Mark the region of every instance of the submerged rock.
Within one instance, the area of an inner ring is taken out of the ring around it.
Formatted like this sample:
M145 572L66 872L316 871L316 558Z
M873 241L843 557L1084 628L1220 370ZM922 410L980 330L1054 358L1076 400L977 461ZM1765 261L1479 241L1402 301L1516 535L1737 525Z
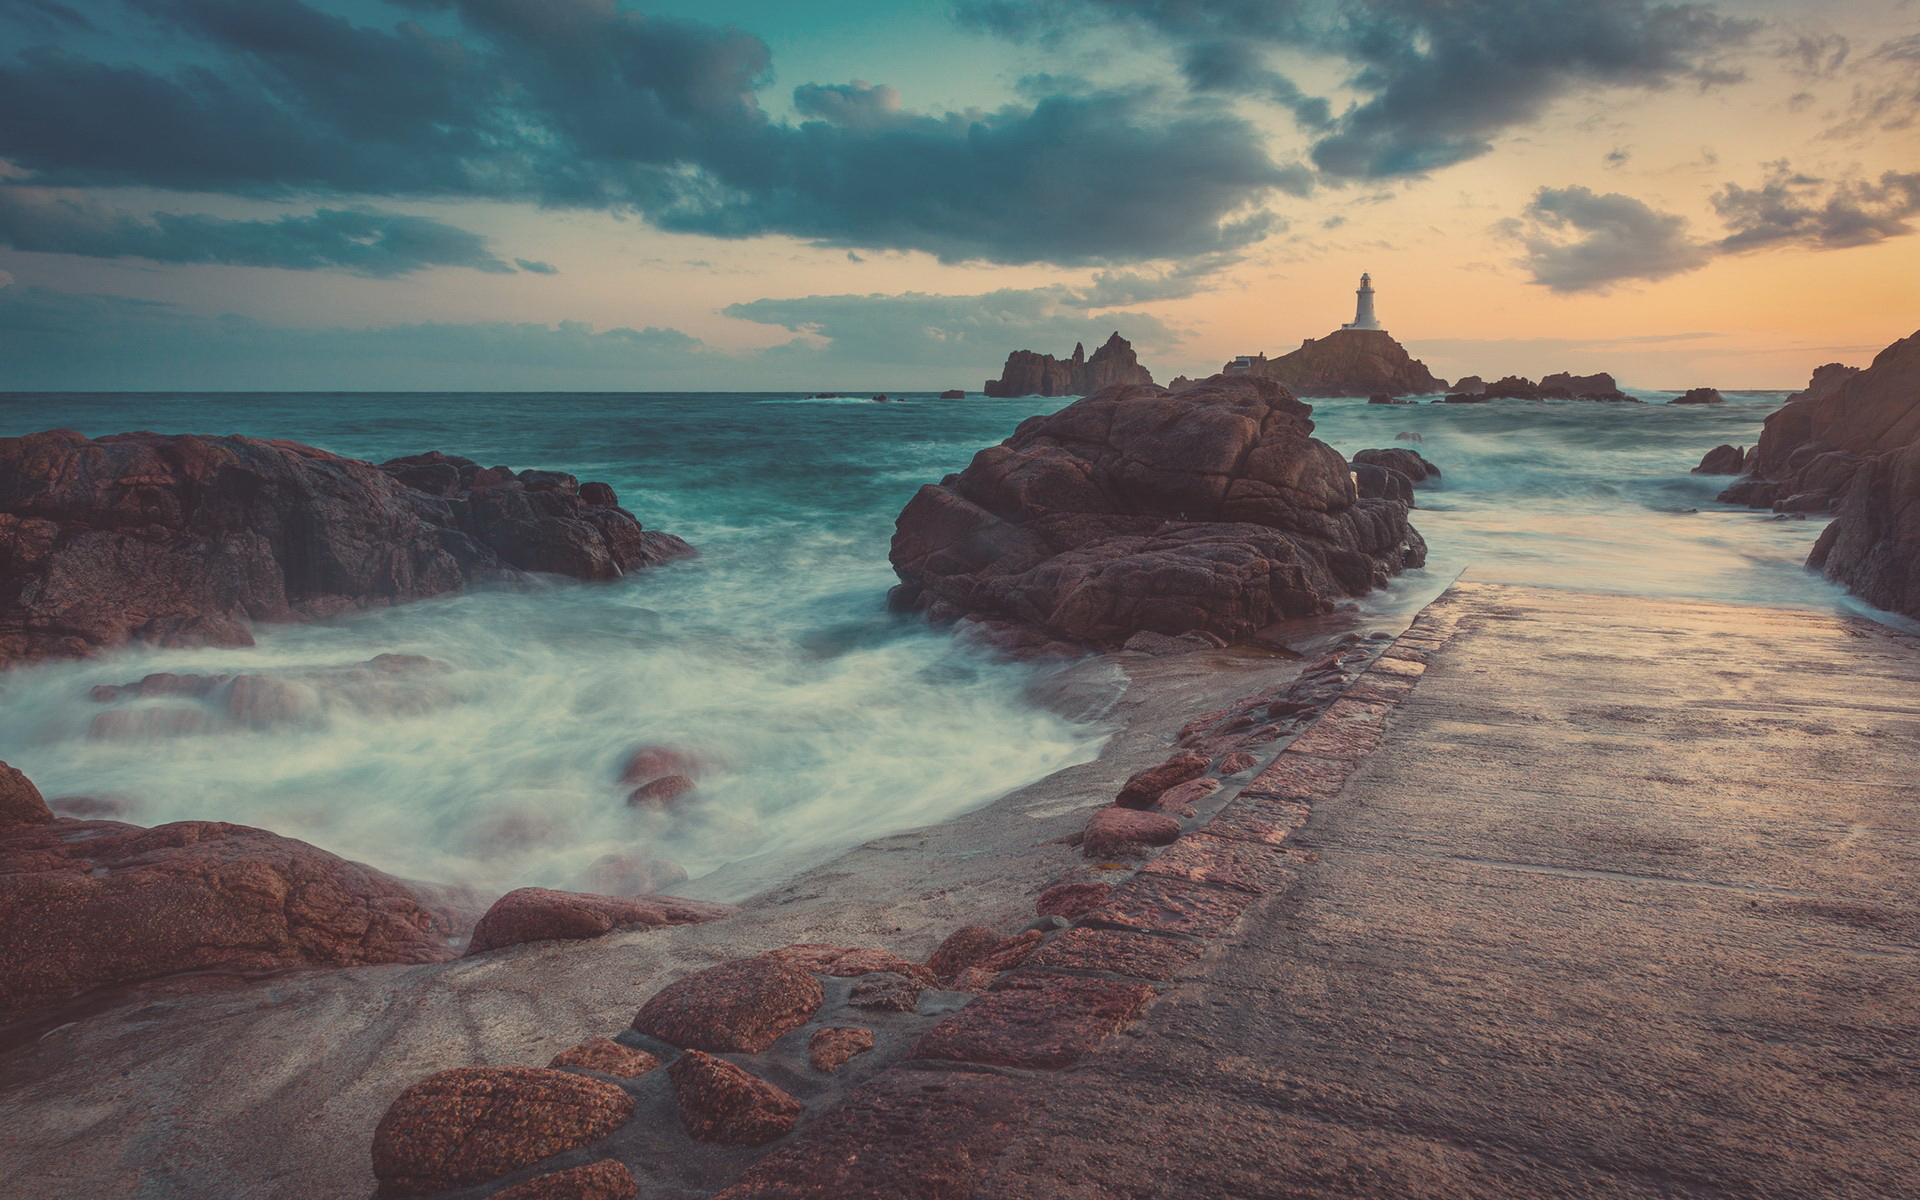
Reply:
M531 887L512 890L494 903L476 925L467 954L479 954L507 946L545 940L573 940L598 937L618 930L698 923L728 916L738 910L728 905L661 895L621 897L564 892Z
M251 645L250 622L313 619L447 593L480 579L534 571L603 580L693 552L677 537L643 529L603 485L582 487L569 474L482 468L469 460L438 454L416 455L377 466L280 439L132 433L93 438L65 429L0 441L0 601L0 666L42 658L80 656L138 639L165 645Z
M1359 498L1344 459L1312 434L1311 410L1275 383L1246 376L1218 376L1178 395L1150 386L1113 387L1054 414L1025 421L1006 442L978 453L965 472L921 489L899 516L890 558L903 582L893 595L894 604L942 619L968 617L1025 628L1065 641L1114 648L1142 630L1177 636L1198 630L1233 642L1281 619L1328 612L1338 597L1359 595L1424 560L1425 548L1400 502Z

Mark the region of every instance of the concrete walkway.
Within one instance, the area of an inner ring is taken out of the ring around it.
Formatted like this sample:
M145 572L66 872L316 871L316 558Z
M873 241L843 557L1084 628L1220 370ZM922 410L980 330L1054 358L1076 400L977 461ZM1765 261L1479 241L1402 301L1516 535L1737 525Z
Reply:
M1384 719L1384 739L1286 843L1302 853L1291 884L1255 905L1127 1029L1066 1071L1021 1076L1030 1100L1011 1141L975 1181L976 1197L1920 1197L1920 645L1870 622L1824 614L1459 584L1429 614L1443 627L1421 680Z

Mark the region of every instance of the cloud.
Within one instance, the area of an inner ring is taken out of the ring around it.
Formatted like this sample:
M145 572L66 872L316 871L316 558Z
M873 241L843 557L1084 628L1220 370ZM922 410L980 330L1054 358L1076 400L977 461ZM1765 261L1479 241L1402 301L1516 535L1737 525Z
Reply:
M1788 162L1773 163L1763 184L1753 189L1730 183L1712 198L1713 207L1731 231L1719 244L1724 251L1735 252L1784 245L1830 250L1865 245L1913 232L1912 218L1920 214L1920 173L1884 172L1877 181L1847 180L1833 182L1793 172Z
M732 305L722 311L728 316L784 329L829 343L826 361L932 366L996 373L1008 352L1022 347L1053 354L1066 354L1076 341L1095 346L1117 328L1144 353L1169 351L1182 340L1182 333L1149 313L1107 311L1094 318L1084 293L1062 286L1031 289L1005 289L979 295L900 294L828 295L758 300ZM805 341L788 348L789 352L807 352L821 348Z
M1504 223L1500 230L1521 242L1525 252L1522 262L1532 282L1561 293L1604 291L1616 284L1634 280L1656 280L1703 267L1713 253L1689 235L1685 217L1659 212L1638 199L1617 193L1596 193L1585 187L1540 188L1521 219Z
M964 25L1020 39L1103 22L1142 25L1172 42L1189 86L1197 91L1237 90L1282 104L1315 138L1309 155L1321 172L1343 180L1378 180L1420 175L1485 154L1499 134L1539 119L1555 99L1605 86L1656 89L1687 81L1703 86L1736 82L1741 76L1718 65L1717 56L1742 44L1761 26L1757 21L1723 17L1706 4L1624 0L1447 0L1373 0L1366 4L1265 3L1260 0L997 0L963 4L958 12ZM1353 68L1346 85L1361 98L1338 114L1267 65L1268 54L1285 50L1315 57L1338 56Z
M430 218L363 209L325 210L267 220L242 220L164 213L143 217L122 212L84 195L16 185L0 187L0 243L22 251L110 258L133 258L172 263L201 263L296 269L338 269L372 277L391 277L431 267L454 266L494 273L513 273L514 267L494 255L480 235Z
M517 267L526 272L543 275L558 275L558 268L548 262L517 258L513 260Z
M1221 104L1173 103L1153 87L1062 92L988 111L912 113L885 86L808 84L794 92L798 123L769 118L757 98L771 78L771 52L751 33L625 11L607 0L410 0L450 36L410 21L375 29L295 0L127 0L166 29L185 61L160 67L152 55L108 63L41 44L0 62L0 153L47 186L127 185L251 196L482 197L639 213L663 229L732 238L781 233L835 246L923 250L950 261L1130 263L1226 250L1258 240L1273 227L1261 208L1273 190L1302 190L1306 173L1271 162L1254 127Z
M29 33L43 36L64 34L97 32L97 28L91 20L74 8L57 0L9 0L8 4L0 9L0 22L9 22Z
M798 336L769 348L731 353L670 327L596 329L584 323L431 322L360 328L279 326L231 314L204 315L167 303L0 284L0 390L284 390L289 384L323 390L658 390L686 388L809 390L820 387L936 390L996 374L1009 350L1025 347L1060 354L1080 340L1092 347L1117 328L1149 356L1180 344L1184 332L1149 314L1092 307L1096 283L1087 288L1008 289L979 295L885 294L772 298L731 306L727 316L788 330Z

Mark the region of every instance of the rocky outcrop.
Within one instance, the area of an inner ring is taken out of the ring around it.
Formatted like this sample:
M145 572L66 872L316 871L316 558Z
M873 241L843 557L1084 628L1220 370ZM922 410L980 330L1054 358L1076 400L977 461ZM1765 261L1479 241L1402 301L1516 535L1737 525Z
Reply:
M943 621L962 617L1080 645L1117 647L1142 630L1176 636L1195 630L1234 642L1278 620L1330 611L1335 601L1385 584L1390 575L1424 562L1425 545L1407 522L1406 504L1358 497L1344 458L1312 436L1311 409L1273 382L1258 378L1217 376L1178 396L1150 385L1110 388L1052 415L1031 418L1001 445L982 451L962 473L922 488L899 516L890 558L902 582L892 593L895 605Z
M1538 386L1539 397L1547 399L1568 399L1609 402L1629 401L1633 399L1620 391L1613 376L1605 372L1583 375L1560 372L1543 377Z
M1116 331L1089 359L1082 345L1077 343L1071 357L1065 360L1023 349L1009 354L1000 379L986 381L983 390L987 397L1050 396L1085 396L1111 386L1127 384L1152 385L1152 375L1139 364L1131 344Z
M1908 446L1864 460L1834 512L1835 518L1822 533L1809 559L1809 565L1822 570L1853 593L1880 608L1920 619L1920 440Z
M452 924L393 879L299 841L249 827L213 822L181 822L147 829L112 821L45 819L0 830L0 1014L48 1009L97 989L198 970L263 971L300 967L436 962L452 958Z
M1485 380L1475 374L1457 380L1449 390L1455 394L1474 395L1484 394L1488 386Z
M1478 392L1473 394L1488 400L1497 399L1513 399L1536 400L1542 399L1538 385L1526 377L1516 376L1507 376L1486 385Z
M1390 396L1437 393L1446 389L1445 381L1432 375L1423 363L1411 357L1404 347L1383 330L1340 330L1317 339L1308 339L1292 353L1259 363L1255 373L1284 386L1297 396L1312 397L1370 396L1378 392Z
M602 936L618 930L698 923L725 917L738 910L729 905L658 895L622 897L573 893L530 887L512 890L493 904L476 925L467 954L479 954L507 946L537 941L585 939Z
M697 1050L688 1050L667 1069L677 1092L682 1123L689 1136L699 1141L731 1146L758 1146L782 1136L793 1128L803 1110L801 1103L788 1093L735 1064Z
M1920 332L1887 346L1864 371L1831 363L1816 369L1807 388L1766 419L1760 442L1746 458L1747 473L1719 495L1722 502L1794 513L1835 513L1808 561L1874 605L1920 618Z
M54 817L38 789L24 773L4 762L0 762L0 830L43 825L53 821Z
M1681 405L1713 405L1726 403L1724 397L1718 390L1708 387L1691 389L1669 401L1670 404Z
M612 488L553 471L511 471L433 452L375 465L283 440L141 433L89 438L68 430L0 440L0 666L36 658L80 656L137 639L164 644L251 645L250 623L318 618L442 594L481 579L538 571L600 581L693 552L681 539L645 529L617 504Z

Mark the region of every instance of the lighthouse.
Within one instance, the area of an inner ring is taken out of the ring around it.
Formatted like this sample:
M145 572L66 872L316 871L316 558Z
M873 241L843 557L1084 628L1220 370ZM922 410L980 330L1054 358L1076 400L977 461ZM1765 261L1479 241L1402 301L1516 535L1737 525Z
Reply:
M1342 329L1355 330L1379 330L1383 328L1377 319L1374 308L1374 290L1368 273L1363 273L1357 293L1356 315L1353 322L1343 325Z

